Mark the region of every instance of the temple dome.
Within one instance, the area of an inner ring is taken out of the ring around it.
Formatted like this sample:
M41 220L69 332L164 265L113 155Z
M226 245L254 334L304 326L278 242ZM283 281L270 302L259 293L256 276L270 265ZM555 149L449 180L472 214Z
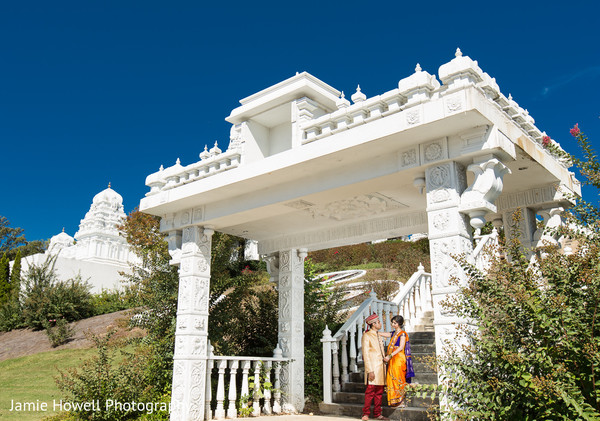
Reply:
M123 205L123 200L122 196L115 191L111 189L110 184L108 188L95 195L93 199L93 204L99 204L103 202L108 202L112 204Z
M65 234L64 230L60 233L53 236L50 240L48 248L48 252L55 254L64 250L70 248L69 250L73 250L75 243L75 239L66 233Z
M63 231L62 232L54 236L50 239L50 242L49 246L51 247L54 245L60 245L65 247L72 246L74 243L74 238Z

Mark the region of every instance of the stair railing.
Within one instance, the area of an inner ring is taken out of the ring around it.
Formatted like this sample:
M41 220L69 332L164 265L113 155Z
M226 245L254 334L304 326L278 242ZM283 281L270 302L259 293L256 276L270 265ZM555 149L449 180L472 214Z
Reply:
M398 306L399 314L403 316L405 321L405 330L412 331L425 313L433 311L432 288L432 278L430 273L426 273L422 264L420 264L417 271L411 276L398 293L391 301Z
M491 257L489 253L483 252L492 248L497 248L499 244L499 235L497 229L493 228L492 233L485 235L478 235L474 237L476 241L476 246L473 252L473 256L475 267L481 271L486 271L490 267Z
M372 290L368 297L350 317L335 335L326 327L321 340L323 344L323 390L325 403L332 403L332 392L341 392L341 383L349 382L350 374L359 372L358 363L362 361L362 336L366 318L376 312L383 324L383 328L387 331L391 330L389 313L398 314L399 306L392 302L377 299L376 293Z

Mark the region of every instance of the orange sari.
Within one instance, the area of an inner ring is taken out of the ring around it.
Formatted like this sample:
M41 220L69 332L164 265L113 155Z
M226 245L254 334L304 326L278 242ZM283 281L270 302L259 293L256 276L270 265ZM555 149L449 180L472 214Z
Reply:
M405 392L406 380L406 358L404 350L402 348L388 363L388 367L386 383L387 387L387 397L388 405L392 406L396 406L403 402ZM391 354L400 346L402 333L405 335L405 343L409 340L406 331L400 331L393 334L387 349L387 355Z

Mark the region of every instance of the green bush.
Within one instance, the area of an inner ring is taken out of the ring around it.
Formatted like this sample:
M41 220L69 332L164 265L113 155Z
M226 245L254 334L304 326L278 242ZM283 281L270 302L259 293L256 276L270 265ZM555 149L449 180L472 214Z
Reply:
M482 274L463 260L462 265L468 275L467 282L455 299L447 302L448 309L473 323L462 327L462 345L455 350L449 349L440 362L445 385L443 389L451 404L442 409L444 419L457 420L600 420L600 325L597 321L600 308L600 208L578 200L562 227L550 234L575 240L579 246L571 255L561 253L556 245L547 245L536 252L536 260L532 263L520 243L516 240L522 216L519 211L515 213L506 246L508 260L494 255L491 269ZM571 132L580 142L588 160L585 164L573 157L590 185L600 189L600 164L587 141L576 126ZM548 148L559 156L568 157L548 141Z
M136 306L135 301L132 296L132 295L128 289L120 290L111 290L104 289L99 293L93 294L90 299L93 310L93 316L111 313L131 308Z
M126 403L131 402L139 403L154 402L154 397L159 396L162 391L157 391L147 377L147 359L150 354L141 347L136 348L136 353L129 353L122 350L116 342L110 340L116 331L112 331L103 337L91 335L96 347L98 354L85 362L77 369L70 369L62 373L55 379L59 388L68 395L68 401L74 403L99 402L99 408L87 408L82 405L74 411L80 419L111 421L133 419L146 412L110 404L110 402Z
M58 281L53 265L55 259L49 259L40 265L31 265L25 275L24 289L22 293L22 313L25 326L38 330L43 328L48 320L63 318L70 322L89 317L93 314L90 291L91 287L88 283L82 281L80 276L67 281Z
M46 333L53 348L64 344L71 340L74 335L74 330L64 318L57 319L59 320L53 319L49 320L45 323Z

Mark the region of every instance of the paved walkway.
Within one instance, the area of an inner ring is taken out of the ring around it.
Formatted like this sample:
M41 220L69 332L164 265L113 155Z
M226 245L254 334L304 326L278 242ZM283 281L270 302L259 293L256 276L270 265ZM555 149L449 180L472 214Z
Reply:
M238 418L238 420L259 421L341 421L358 420L357 418L344 416L320 415L299 414L295 415L276 415L255 417L243 418Z

